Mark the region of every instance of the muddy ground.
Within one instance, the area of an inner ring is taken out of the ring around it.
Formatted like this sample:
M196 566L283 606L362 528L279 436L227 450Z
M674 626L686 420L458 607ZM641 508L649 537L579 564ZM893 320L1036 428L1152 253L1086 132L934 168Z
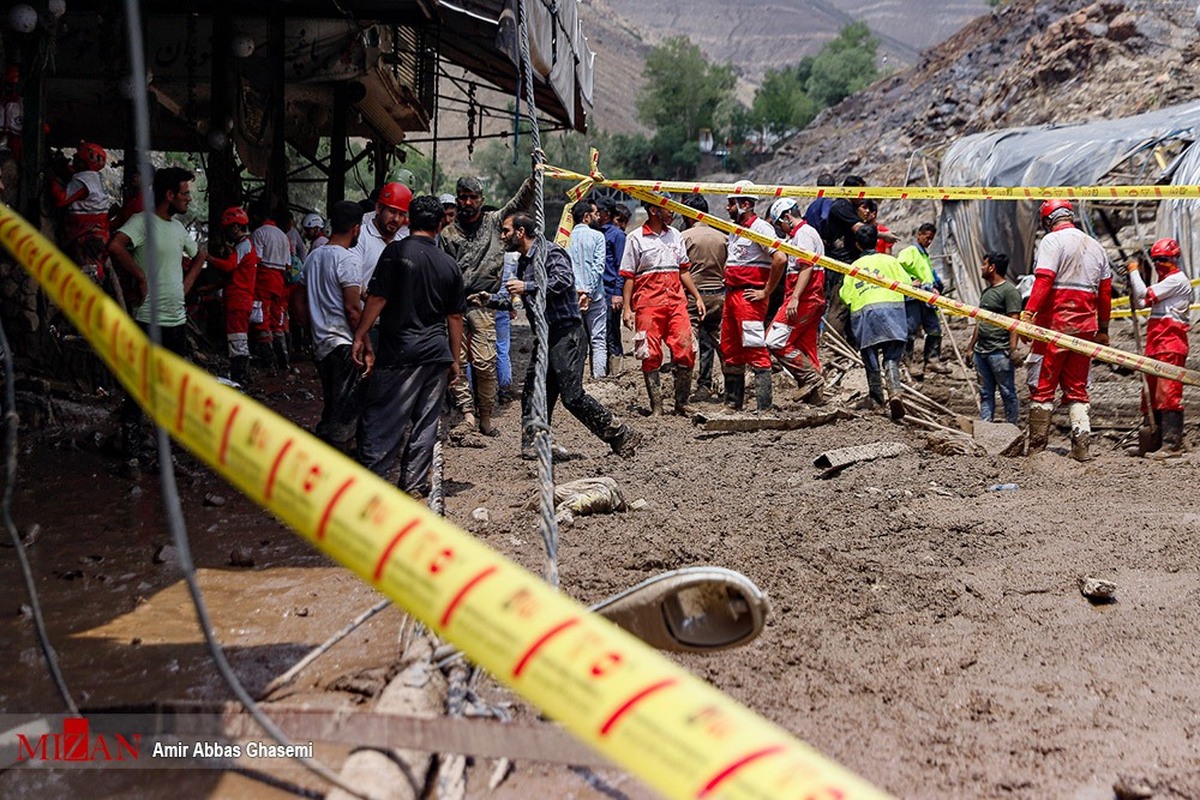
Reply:
M611 455L560 407L555 415L557 441L581 456L557 467L559 481L605 474L648 507L636 512L580 518L562 532L560 567L564 590L591 603L664 570L707 563L741 570L770 594L773 614L762 636L745 648L716 655L678 657L686 667L883 789L905 798L1110 798L1117 780L1143 784L1157 798L1200 797L1199 633L1194 622L1200 603L1200 456L1158 464L1126 456L1117 442L1137 422L1136 379L1095 366L1096 461L1083 466L1065 458L1066 437L1060 428L1047 452L1029 459L936 454L924 435L873 414L806 431L706 434L682 418L647 419L639 374L588 384L593 393L646 433L642 451L630 462ZM95 707L151 699L229 698L205 651L177 568L152 559L167 538L154 477L122 478L113 459L79 426L53 435L25 432L15 510L18 526L42 529L29 554L64 671L81 704ZM232 662L254 693L378 597L186 458L182 497L201 578ZM534 471L518 457L519 410L507 404L498 416L503 435L482 449L447 449L448 517L537 572L543 560L533 511ZM0 797L283 797L287 794L233 773L199 771L145 772L0 773ZM391 608L316 663L280 702L367 707L384 670L396 661L401 614ZM12 549L0 551L0 649L6 656L0 683L0 713L55 713L60 709L37 652ZM599 770L591 783L565 768L522 763L496 792L487 792L490 761L470 772L471 797L647 797L648 791L615 769ZM823 480L811 460L826 448L895 440L913 446L907 455L858 465ZM312 364L302 363L298 382L265 381L263 388L279 412L311 427L319 408ZM961 375L927 377L926 389L966 414L974 405ZM1078 591L1081 574L1112 579L1118 586L1116 603L1092 606ZM250 548L254 567L230 567L230 551L239 544ZM331 745L317 751L336 768L347 752ZM485 682L481 692L492 701L518 701ZM288 779L317 791L320 782L289 772ZM211 491L228 499L221 507L203 503ZM783 413L801 410L784 392ZM472 519L482 506L490 521Z

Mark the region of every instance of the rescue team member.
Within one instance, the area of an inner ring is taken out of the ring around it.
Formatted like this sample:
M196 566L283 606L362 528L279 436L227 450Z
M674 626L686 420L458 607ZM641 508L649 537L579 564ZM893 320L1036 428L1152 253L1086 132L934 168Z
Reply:
M704 301L690 275L690 264L682 236L672 225L673 212L650 203L642 203L647 215L647 223L627 236L619 274L624 279L623 296L623 320L626 326L645 336L646 356L641 360L652 416L661 416L663 409L660 369L662 364L664 343L670 351L674 369L675 415L686 415L691 392L692 372L695 360L691 327L684 289L694 298L700 316L704 316Z
M65 188L56 180L50 181L50 191L55 207L67 209L64 232L68 254L92 280L99 282L104 276L104 264L106 260L106 247L109 237L109 222L108 213L113 201L103 186L100 172L107 164L107 152L96 143L81 142L72 159L72 175Z
M285 371L289 369L289 358L286 346L284 320L287 307L285 302L286 290L286 275L292 264L292 246L286 233L270 218L265 209L259 208L256 213L261 215L261 223L254 231L251 238L259 259L255 283L255 301L261 304L262 319L254 323L256 357Z
M1111 270L1107 255L1099 243L1074 227L1074 212L1069 200L1053 199L1042 203L1040 210L1041 223L1047 232L1038 248L1033 288L1021 320L1103 345L1109 344L1108 330L1111 311ZM1091 358L1047 342L1038 342L1033 349L1043 355L1037 385L1030 393L1029 453L1044 450L1048 441L1053 403L1058 387L1063 387L1063 401L1068 407L1071 429L1070 457L1077 461L1090 461L1089 440L1090 432L1088 382Z
M824 404L823 381L818 352L819 327L826 305L824 290L824 269L819 265L788 256L785 278L785 301L778 311L767 333L767 343L771 352L798 383L800 400L816 405ZM784 197L772 204L768 216L775 225L777 232L797 248L818 256L824 256L824 244L818 232L807 223L794 199Z
M742 409L745 397L745 366L749 365L754 371L758 410L765 411L772 407L771 359L766 346L764 325L769 298L782 277L787 264L787 255L769 249L735 232L728 236L725 276L726 293L722 319L721 344L725 374L725 404L736 411ZM777 238L774 229L768 222L757 217L754 210L757 197L736 191L727 196L727 212L735 223L771 239ZM754 184L746 179L733 184L736 189Z
M1183 366L1188 355L1189 307L1193 291L1188 278L1178 267L1181 250L1178 241L1172 238L1162 238L1155 242L1149 252L1159 280L1148 287L1144 283L1137 261L1130 261L1128 270L1133 309L1150 307L1151 311L1146 330L1145 356L1174 365ZM1147 458L1160 459L1180 457L1183 449L1183 428L1182 383L1147 375L1147 391L1143 396L1143 409L1148 404L1155 417L1156 433L1154 446L1144 454Z
M937 308L923 301L905 297L908 333L906 343L906 357L913 363L915 339L919 329L924 329L923 365L921 376L927 371L947 375L951 371L940 362L942 334ZM916 243L902 250L897 257L914 286L930 292L935 291L936 281L928 249L936 234L936 225L927 222L920 225L916 238Z
M696 383L698 396L707 399L715 392L712 380L713 361L720 356L719 337L723 313L724 293L724 272L727 255L727 236L705 223L683 216L684 229L681 235L691 267L692 278L705 302L703 316L699 313L695 302L689 302L689 315L691 319L693 338L698 342L699 368ZM710 211L707 201L701 194L692 194L682 199L681 203L706 214Z
M540 291L534 277L537 249L546 247L545 323L548 329L548 351L546 355L546 423L550 422L554 406L560 396L566 409L593 434L608 444L614 453L625 458L632 457L642 438L640 433L616 420L611 411L585 392L582 381L586 347L570 257L561 246L543 239L533 217L523 212L506 216L499 233L507 251L520 253L517 275L505 284L510 296L525 296ZM522 414L522 459L536 459L531 424L537 350L539 346L535 341L525 379ZM538 312L532 299L525 297L524 304L532 326ZM554 455L561 457L566 452L557 447Z
M867 404L883 405L886 399L892 420L901 420L905 414L900 374L900 366L907 334L907 323L902 294L857 278L852 275L845 275L839 295L849 311L851 329L859 346L868 381L869 396ZM854 232L855 243L861 255L851 265L860 272L870 272L881 278L907 285L908 277L900 263L895 257L877 252L878 233L874 225L864 225ZM879 358L880 351L882 355L882 371Z
M364 215L360 235L354 248L363 272L362 292L365 294L379 258L386 246L409 235L408 224L409 209L413 194L407 185L399 182L390 182L381 187L375 202L374 211Z
M208 254L208 262L229 275L223 290L225 309L225 325L230 366L230 379L241 387L248 383L250 354L249 341L250 317L255 297L255 287L259 257L248 234L249 219L246 211L240 205L224 210L220 221L225 242L229 249L228 256L222 257Z
M302 220L302 234L306 242L307 254L329 242L329 238L325 232L326 222L320 214L311 211Z

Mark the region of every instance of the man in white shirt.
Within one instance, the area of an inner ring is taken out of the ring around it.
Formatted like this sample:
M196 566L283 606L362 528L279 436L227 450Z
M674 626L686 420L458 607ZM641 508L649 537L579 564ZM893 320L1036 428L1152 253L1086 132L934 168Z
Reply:
M373 274L380 255L389 243L408 237L408 214L412 196L411 190L403 183L394 182L383 185L375 203L375 211L364 216L362 223L362 230L354 249L362 265L363 274L362 289L364 294Z

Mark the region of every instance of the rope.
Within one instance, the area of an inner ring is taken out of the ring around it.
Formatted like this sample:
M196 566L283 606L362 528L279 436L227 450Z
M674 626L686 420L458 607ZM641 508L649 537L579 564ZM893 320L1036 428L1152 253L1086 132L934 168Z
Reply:
M30 601L37 639L41 648L51 677L66 707L72 715L79 716L79 710L65 682L53 647L48 636L32 572L24 545L12 517L12 501L15 488L18 459L18 436L19 418L16 410L15 391L15 374L9 341L1 323L0 325L0 349L2 353L5 382L5 407L4 416L5 430L6 478L2 506L3 523L9 534L17 554L23 579Z
M288 737L262 710L246 689L230 665L214 632L211 618L197 579L174 473L169 435L161 425L156 425L157 446L161 487L168 525L205 641L218 672L228 687L266 733L280 744L290 744ZM158 320L156 283L162 276L153 261L155 252L153 180L148 155L151 145L147 94L141 76L146 75L139 0L124 0L129 45L131 82L137 88L133 93L138 169L141 179L147 239L146 245L150 311L150 339L157 346L161 346L162 335ZM315 759L298 756L294 759L311 772L355 797L368 800L367 796L342 781L337 774Z
M535 280L538 290L533 294L531 319L535 337L534 362L535 376L531 415L526 431L532 436L538 464L541 517L539 527L546 551L545 580L555 587L559 586L558 563L558 528L554 513L554 482L551 443L552 432L548 423L546 382L549 346L545 291L548 281L545 261L548 244L544 237L544 175L540 168L544 163L534 90L525 0L518 3L522 73L526 114L531 131L534 150L536 190L534 204L534 214L537 232L533 259Z

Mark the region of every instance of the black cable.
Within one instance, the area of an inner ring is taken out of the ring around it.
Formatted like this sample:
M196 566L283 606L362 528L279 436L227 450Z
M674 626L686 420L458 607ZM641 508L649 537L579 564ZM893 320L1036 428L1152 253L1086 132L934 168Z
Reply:
M18 458L18 439L19 417L16 410L15 389L15 372L8 337L0 322L0 347L2 353L5 382L5 401L4 416L5 426L6 480L2 505L3 524L8 531L15 548L29 599L37 638L52 679L64 703L71 714L78 717L79 711L62 675L55 652L47 632L33 576L24 545L12 517L12 502L15 489Z

